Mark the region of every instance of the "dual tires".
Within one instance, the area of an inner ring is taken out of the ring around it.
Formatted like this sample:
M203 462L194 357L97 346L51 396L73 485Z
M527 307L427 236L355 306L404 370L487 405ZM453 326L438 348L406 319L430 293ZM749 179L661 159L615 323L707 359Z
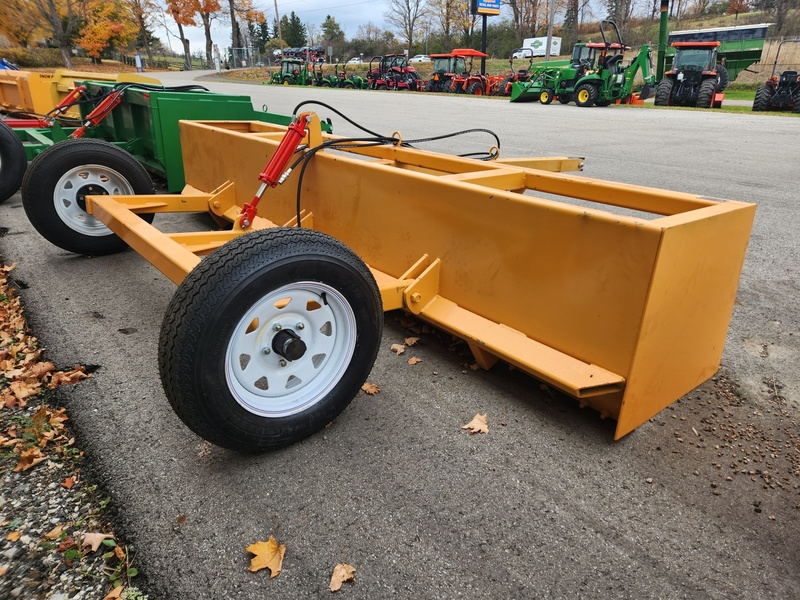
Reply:
M377 355L383 327L382 301L369 267L345 245L321 232L298 228L275 228L249 233L225 244L203 260L179 286L168 307L160 331L158 365L167 400L181 420L196 434L219 446L246 453L263 452L292 444L323 428L347 407L366 379ZM152 181L138 161L125 151L104 141L81 139L57 143L32 161L22 184L23 206L32 224L48 241L70 252L92 255L110 254L127 248L122 240L86 211L85 195L152 194ZM150 222L154 215L141 215Z

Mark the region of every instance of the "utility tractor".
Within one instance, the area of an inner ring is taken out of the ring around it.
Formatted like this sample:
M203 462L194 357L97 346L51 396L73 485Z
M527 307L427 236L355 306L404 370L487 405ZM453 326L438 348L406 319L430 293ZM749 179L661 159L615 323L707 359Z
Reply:
M471 95L490 95L495 88L496 90L500 79L499 77L488 77L480 72L472 73L474 58L487 58L488 54L469 48L464 49L454 49L451 54L458 59L462 58L465 65L464 71L456 72L453 77L452 85L449 91L457 93L463 93Z
M509 72L500 82L494 91L494 95L505 96L510 96L512 84L516 82L525 82L529 80L533 64L533 58L529 57L528 69L519 69L515 71L514 66L514 58L512 53L509 59Z
M663 79L659 82L655 96L655 106L688 106L702 108L720 107L723 100L723 92L729 82L729 74L719 53L720 41L686 41L671 43L676 52L669 71L665 72Z
M781 47L786 43L800 43L800 39L783 40L778 47L770 79L757 90L752 107L752 111L787 110L791 110L795 113L800 113L800 79L797 68L786 70L779 74L776 73Z
M450 92L453 85L453 80L457 73L461 73L466 72L466 65L464 57L455 56L452 52L447 54L433 54L429 56L433 59L433 69L431 79L426 82L425 87L425 91L434 92Z
M417 91L419 84L420 78L415 69L407 64L406 55L398 54L381 55L372 58L369 65L368 77L372 89L384 90L388 89L399 90L408 90Z
M303 60L298 58L285 58L281 60L281 71L272 74L271 82L274 84L293 85L310 85L314 82L312 75L309 71L307 63Z

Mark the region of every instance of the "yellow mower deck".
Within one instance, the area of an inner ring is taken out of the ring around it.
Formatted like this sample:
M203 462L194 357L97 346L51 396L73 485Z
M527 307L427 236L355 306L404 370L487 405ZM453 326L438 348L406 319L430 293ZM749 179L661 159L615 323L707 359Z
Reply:
M343 151L321 151L311 160L302 183L302 225L334 236L355 251L373 271L386 310L403 309L467 341L482 368L504 360L617 420L615 438L620 438L714 374L719 366L756 205L585 178L558 172L580 169L581 158L510 159L485 162L394 146L372 146ZM180 122L187 186L180 196L90 196L87 209L177 284L200 262L201 256L249 230L296 224L296 173L283 186L268 190L259 206L259 216L248 230L163 234L133 213L166 212L208 212L234 222L259 185L256 177L284 135L284 127L254 122ZM306 141L311 148L334 136L322 135L315 119ZM611 206L649 214L629 217ZM564 197L560 199L540 198L525 191ZM592 207L578 206L567 199L587 200Z

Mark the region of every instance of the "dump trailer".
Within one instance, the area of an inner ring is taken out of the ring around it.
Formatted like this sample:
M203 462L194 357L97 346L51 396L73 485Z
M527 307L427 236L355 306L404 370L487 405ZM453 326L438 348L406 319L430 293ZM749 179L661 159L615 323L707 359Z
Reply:
M8 113L20 113L32 115L46 115L75 90L76 83L87 80L118 83L142 83L160 86L159 80L139 74L129 73L114 74L81 72L63 69L58 69L51 73L42 73L19 70L0 70L0 111ZM77 119L80 115L78 106L73 106L64 115Z
M289 127L257 122L180 122L186 186L181 195L132 195L101 189L85 196L86 213L99 220L179 286L162 321L158 364L166 396L177 414L190 429L212 443L246 453L283 447L327 426L348 404L370 374L381 341L382 311L403 310L467 342L481 368L504 361L617 421L615 438L622 437L710 377L718 369L756 205L580 177L563 171L579 169L583 159L566 157L471 159L409 148L400 134L359 143L322 133L317 115L302 112ZM169 233L147 223L139 215L178 212L207 213L228 223L224 230ZM23 186L24 204L53 203ZM611 211L609 206L647 212L648 218ZM573 198L592 203L590 207L571 204ZM44 162L37 171L52 172Z

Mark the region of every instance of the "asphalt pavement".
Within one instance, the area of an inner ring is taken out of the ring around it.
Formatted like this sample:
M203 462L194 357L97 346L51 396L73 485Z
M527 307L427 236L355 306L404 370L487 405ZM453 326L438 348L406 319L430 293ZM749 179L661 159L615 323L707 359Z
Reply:
M586 176L756 203L758 208L719 374L616 443L612 423L501 364L488 371L473 371L466 349L434 331L415 332L401 313L387 313L381 349L369 379L382 389L375 397L361 393L329 428L287 449L259 456L244 456L211 446L191 433L174 415L162 391L157 368L157 334L175 286L133 251L95 259L73 255L47 243L28 223L18 194L0 206L0 254L15 270L32 327L59 368L79 363L98 367L91 379L61 392L87 451L93 472L110 493L152 599L213 599L310 598L330 595L327 585L337 562L354 565L357 579L337 593L350 598L800 598L800 303L799 118L766 115L617 107L582 109L571 105L512 104L502 99L223 83L204 79L211 90L251 95L255 107L288 114L302 100L315 99L332 105L370 129L411 139L475 127L491 128L500 136L502 156L584 156ZM247 546L272 535L288 547L280 576L249 572ZM486 136L440 142L426 147L451 153L486 149ZM421 338L412 353L423 361L413 366L389 348L411 334ZM488 414L490 433L472 436L460 427L479 412ZM198 73L154 74L166 84L186 83ZM320 108L339 134L356 133L349 124Z

